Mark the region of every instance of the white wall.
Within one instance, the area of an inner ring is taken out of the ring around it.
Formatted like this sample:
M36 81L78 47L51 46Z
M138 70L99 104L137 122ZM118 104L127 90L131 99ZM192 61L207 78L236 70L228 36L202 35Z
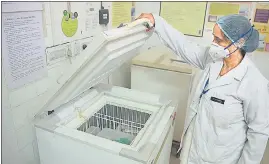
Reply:
M42 100L49 97L48 89L53 85L70 64L69 59L65 58L63 60L54 65L48 66L48 76L43 79L24 86L15 90L10 90L7 88L4 69L2 69L2 113L3 143L3 164L38 164L39 162L36 140L33 125L33 118L40 108L43 102ZM83 24L85 21L85 2L71 2L72 10L78 11L79 15L79 29L80 33L77 33L72 39L65 38L61 33L59 20L66 5L66 2L45 2L44 14L46 19L46 31L47 35L45 38L46 46L48 47L69 41L72 47L76 40L80 44L85 41L78 40L80 39L91 36L104 29L104 27L99 26L97 29L86 33ZM126 87L130 87L130 64L126 63L123 67L112 75L109 79L110 83ZM269 57L268 53L255 53L253 55L254 60L257 64L263 74L269 79L269 64L268 66ZM147 12L159 13L159 2L137 2L136 13ZM159 46L161 45L156 36L153 36L144 47L143 50L153 46ZM211 38L210 34L205 34L205 37L201 38L188 37L191 39L200 43L210 42ZM107 2L103 2L106 9L111 7L111 3ZM110 24L105 28L111 28ZM71 60L77 60L74 56Z
M26 85L16 90L10 90L7 88L4 68L2 68L2 115L3 145L3 164L38 164L39 160L35 134L33 126L33 119L35 115L40 109L43 99L50 96L47 92L49 88L60 76L70 64L69 60L65 58L66 59L51 66L48 66L48 77L43 78L43 79ZM45 38L46 46L49 47L69 41L86 37L81 35L76 36L68 40L63 39L67 39L61 35L59 19L62 15L66 3L62 2L45 2L44 14L46 19L46 31L47 35ZM81 3L81 4L75 6L77 11L85 5ZM79 17L83 23L83 15L81 11ZM78 29L84 29L80 25ZM99 28L100 32L102 29L100 26ZM7 59L3 59L2 63ZM72 60L76 60L74 57Z

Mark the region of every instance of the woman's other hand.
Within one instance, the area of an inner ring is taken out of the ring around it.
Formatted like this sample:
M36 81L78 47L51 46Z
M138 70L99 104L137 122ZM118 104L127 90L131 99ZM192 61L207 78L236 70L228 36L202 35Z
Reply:
M153 26L153 27L150 28L146 31L150 31L154 26L155 28L155 21L154 16L150 13L143 13L137 18L135 19L138 20L136 19L140 19L144 18L149 19Z

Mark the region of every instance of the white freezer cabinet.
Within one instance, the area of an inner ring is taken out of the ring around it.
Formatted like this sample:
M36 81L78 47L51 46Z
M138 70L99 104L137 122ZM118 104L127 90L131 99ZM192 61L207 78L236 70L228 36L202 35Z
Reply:
M169 162L174 127L175 111L177 104L162 96L103 84L99 82L107 78L111 73L125 62L138 54L139 50L144 44L151 34L146 32L146 29L142 23L134 22L135 23L115 30L103 32L98 38L97 36L78 58L70 67L62 76L61 81L63 85L56 84L50 88L51 96L47 99L36 117L36 122L35 127L40 159L41 164L105 164L110 163L121 164L168 164Z
M174 126L173 124L175 111L175 107L163 100L158 96L119 87L113 87L109 88L109 90L107 85L96 89L92 89L82 95L78 100L74 100L58 109L56 112L46 117L36 125L36 133L38 142L41 164L57 164L61 163L70 164L80 163L81 164L96 163L104 164L108 163L141 164L152 163L165 164L169 163ZM81 106L78 110L75 106Z

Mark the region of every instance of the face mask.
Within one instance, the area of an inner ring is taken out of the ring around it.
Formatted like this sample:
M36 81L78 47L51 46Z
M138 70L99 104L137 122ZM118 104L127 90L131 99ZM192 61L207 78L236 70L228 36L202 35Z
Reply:
M245 39L241 40L239 39L246 37L244 36L250 32L252 33L253 29L254 26L252 26L247 32L239 37L240 38L236 40L226 47L219 46L219 45L213 42L210 47L209 52L210 55L213 60L214 61L225 58L227 58L233 53L242 47L245 43ZM230 53L228 50L229 47L233 45L236 45L234 46L238 48L234 51ZM248 39L250 37L249 35Z
M210 47L209 52L210 55L213 60L214 61L225 58L229 57L230 53L227 49L223 47L218 45L219 44L213 43L212 43Z

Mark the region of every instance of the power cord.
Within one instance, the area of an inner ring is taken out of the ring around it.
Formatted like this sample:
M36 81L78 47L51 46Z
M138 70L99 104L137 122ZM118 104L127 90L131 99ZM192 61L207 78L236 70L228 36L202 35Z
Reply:
M101 9L104 9L102 0L101 3Z

